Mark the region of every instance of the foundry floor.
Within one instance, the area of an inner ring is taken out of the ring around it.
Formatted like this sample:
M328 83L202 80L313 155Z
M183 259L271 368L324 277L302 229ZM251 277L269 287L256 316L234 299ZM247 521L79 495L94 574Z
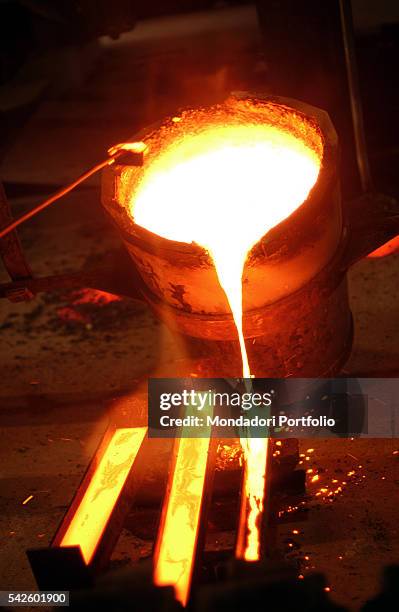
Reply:
M26 549L48 544L77 486L106 425L108 398L128 391L164 363L172 364L182 354L178 339L152 316L146 305L124 299L105 304L81 303L81 295L60 291L25 304L0 303L1 438L0 451L0 586L4 589L31 589L36 586L25 555ZM222 35L215 36L205 16L188 39L185 19L176 19L163 37L157 20L141 26L118 42L102 46L91 77L76 90L45 100L22 129L2 162L1 177L9 184L44 184L49 189L68 181L103 156L108 146L184 103L206 102L228 90L248 88L259 81L262 65L257 63L257 46L253 34L255 16L251 9L234 9ZM394 439L371 440L323 440L301 443L301 452L314 447L304 467L321 470L319 483L308 486L307 511L280 526L280 544L283 551L290 536L294 539L293 553L301 559L303 573L318 570L325 572L334 599L354 610L377 590L380 570L386 564L399 561L399 534L397 518L399 480L399 441ZM346 371L371 376L399 373L399 254L380 259L365 259L352 268L349 277L351 302L355 323L355 344ZM94 180L22 229L21 233L28 256L36 275L73 270L96 259L119 241L100 213L98 181ZM127 524L113 557L114 566L151 555L154 521L136 508ZM232 543L233 534L215 523L208 543L213 549ZM343 492L324 500L315 493L322 487L347 479ZM40 199L41 194L13 197L14 213L18 213Z

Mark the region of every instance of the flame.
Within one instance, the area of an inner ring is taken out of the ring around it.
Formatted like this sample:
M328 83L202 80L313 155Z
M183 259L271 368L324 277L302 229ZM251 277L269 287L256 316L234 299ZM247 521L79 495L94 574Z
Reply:
M172 474L169 492L164 504L164 515L161 529L158 534L157 554L154 569L154 583L160 586L174 585L176 599L185 606L188 600L197 545L201 510L210 443L210 427L204 426L201 433L205 437L197 438L190 438L184 437L189 432L182 431L182 437L176 441L176 460ZM189 408L186 414L191 413Z
M90 563L114 507L121 492L130 470L137 456L147 430L146 426L135 428L119 428L114 431L107 447L99 462L70 523L59 545L64 546L79 546L86 564Z
M317 180L322 158L322 142L318 130L293 110L271 104L255 104L239 102L236 114L230 110L223 114L219 107L214 108L214 119L209 118L205 111L183 115L180 122L174 122L170 130L178 130L175 137L164 130L162 135L167 144L153 156L135 193L131 194L131 213L136 223L165 238L186 243L194 242L205 248L212 257L220 284L224 290L236 325L242 358L243 378L251 377L242 324L242 277L248 253L267 232L285 219L303 203ZM248 535L244 555L247 560L258 560L260 550L259 519L262 512L265 487L268 439L241 439L246 461L244 488L248 503L247 527Z

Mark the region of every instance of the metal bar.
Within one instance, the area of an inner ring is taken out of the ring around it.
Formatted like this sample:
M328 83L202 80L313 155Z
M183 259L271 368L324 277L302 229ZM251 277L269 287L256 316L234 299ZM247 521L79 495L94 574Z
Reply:
M12 300L12 295L26 288L33 293L53 291L57 289L71 289L83 287L89 287L144 301L141 290L142 282L129 255L121 248L107 254L102 265L93 269L84 269L75 273L55 275L38 278L33 278L0 284L0 298L7 298Z
M93 575L90 567L86 565L82 556L80 548L76 546L63 548L49 547L45 548L31 549L27 551L28 559L38 587L41 591L62 590L72 590L84 588L89 588L93 583Z
M24 213L18 219L10 219L4 226L0 227L0 238L4 237L20 225L51 205L73 190L83 182L102 169L114 163L120 163L124 165L140 166L143 165L144 157L146 146L143 142L131 142L129 143L121 143L112 147L108 151L109 157L86 171L71 183L63 187L30 210Z
M124 522L139 489L148 463L150 441L147 436L146 413L147 397L136 392L118 399L112 406L111 424L107 429L75 495L49 547L26 551L38 585L41 589L72 589L90 585L95 574L106 566L122 529Z
M241 500L235 552L236 558L248 561L258 561L263 557L267 548L267 542L264 541L268 523L266 519L268 512L270 484L271 448L268 438L248 438L242 441L245 459L241 492Z
M131 507L134 495L139 487L144 469L142 448L148 427L125 427L112 425L108 428L75 495L73 500L56 533L50 546L46 548L28 550L27 554L39 588L44 589L68 589L86 587L90 585L94 574L107 564L120 533L125 519Z
M17 233L14 231L0 241L0 251L6 268L10 276L13 280L24 279L27 277L31 277L31 269L25 259ZM2 183L0 180L0 226L12 220L11 209Z
M81 272L81 273L58 275L54 275L38 278L34 278L7 283L0 284L0 298L6 298L10 299L10 293L20 290L26 287L30 291L35 293L51 291L62 288L90 287L94 285L95 280L100 276L98 272L91 273Z
M265 86L268 92L272 92L302 100L328 112L337 131L341 150L340 173L342 191L346 200L356 197L362 192L362 188L357 161L345 56L339 2L338 0L307 0L303 3L296 0L257 0L256 4L259 16L267 69L265 76Z
M111 517L119 501L123 490L134 467L147 430L147 427L113 427L108 429L100 446L68 512L65 517L55 538L52 545L62 547L79 546L86 564L92 563L106 531ZM96 560L103 565L102 561Z
M365 136L364 127L363 111L359 88L354 40L353 23L350 0L339 0L340 15L348 85L349 94L354 136L356 155L362 190L365 193L373 190L373 182L371 176Z
M210 439L211 427L204 427L203 438L184 438L184 430L175 443L170 476L165 497L154 555L154 581L157 586L174 585L176 599L185 607L190 597L194 575L198 566L198 560L204 540L205 516L211 489L210 481L213 477L213 467L216 444Z

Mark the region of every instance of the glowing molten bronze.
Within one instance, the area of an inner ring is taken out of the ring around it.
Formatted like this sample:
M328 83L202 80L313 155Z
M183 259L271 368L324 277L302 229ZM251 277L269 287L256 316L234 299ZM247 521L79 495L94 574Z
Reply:
M158 154L152 157L136 193L132 195L131 212L136 223L158 235L176 241L189 243L194 242L205 248L213 259L220 283L226 294L236 324L243 360L243 377L251 377L242 329L242 275L245 261L250 250L268 231L285 219L306 199L318 176L322 153L322 142L318 131L295 112L279 111L277 106L264 104L260 111L258 107L241 117L239 122L228 114L212 114L212 109L196 113L195 118L183 116L181 123L184 127L181 132L174 130L169 142L167 133L163 133L165 144Z
M204 425L201 438L183 437L190 432L181 431L182 437L176 441L174 456L174 464L171 472L156 548L154 570L154 580L156 585L174 585L176 598L185 606L188 600L197 546L209 452L211 428ZM212 414L209 410L205 414ZM189 408L187 414L191 413ZM191 412L194 415L194 408Z
M311 121L292 109L274 104L248 101L238 103L186 112L174 120L169 130L164 126L150 154L144 175L131 197L130 210L135 223L165 238L186 243L194 242L205 248L213 259L220 284L224 290L234 318L241 350L244 378L251 377L242 325L242 279L245 262L251 249L270 230L289 216L304 202L318 178L323 152L323 143L319 130ZM245 502L242 506L246 524L246 543L235 553L247 560L258 560L260 552L259 526L265 492L268 439L244 438L241 442L246 460L244 486ZM183 537L176 519L170 529L176 532L175 546ZM183 565L183 554L190 555L188 547L184 547L186 552L179 550L179 557ZM158 564L158 576L163 568Z
M130 470L134 463L147 430L146 426L135 428L119 428L115 430L104 451L77 508L61 541L58 546L79 546L86 564L90 563L106 526L112 511L117 502Z

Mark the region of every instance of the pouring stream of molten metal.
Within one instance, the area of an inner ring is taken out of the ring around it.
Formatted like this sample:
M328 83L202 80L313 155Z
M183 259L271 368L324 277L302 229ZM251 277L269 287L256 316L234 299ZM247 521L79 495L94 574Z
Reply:
M316 152L302 140L290 133L271 125L224 125L209 128L202 132L186 138L163 152L150 164L132 204L132 214L136 223L165 238L186 243L194 242L205 248L212 257L220 283L225 293L234 318L241 350L244 379L251 377L242 325L242 279L245 261L250 250L268 231L285 219L306 199L318 176L321 161ZM241 440L246 461L245 482L244 489L248 500L247 541L243 555L246 560L258 560L260 551L259 518L262 512L265 486L268 439L248 438Z

